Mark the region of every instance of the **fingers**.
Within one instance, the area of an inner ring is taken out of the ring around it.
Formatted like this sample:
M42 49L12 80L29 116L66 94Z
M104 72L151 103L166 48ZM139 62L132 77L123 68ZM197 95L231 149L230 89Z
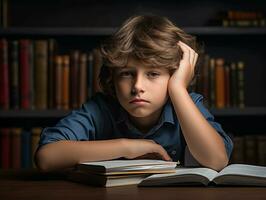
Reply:
M156 153L157 153L161 156L163 160L169 161L173 160L171 158L166 151L161 145L157 144L155 144L154 147L153 152Z
M189 46L183 42L181 41L178 42L178 43L184 54L183 56L183 60L184 59L190 60L189 61L192 67L194 67L196 63L198 56L198 54Z

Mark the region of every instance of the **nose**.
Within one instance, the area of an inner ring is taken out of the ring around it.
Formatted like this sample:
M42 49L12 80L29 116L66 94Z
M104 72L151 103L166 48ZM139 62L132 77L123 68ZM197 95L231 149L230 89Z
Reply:
M137 74L133 80L132 91L133 94L137 94L141 92L143 93L144 91L144 78L139 74Z

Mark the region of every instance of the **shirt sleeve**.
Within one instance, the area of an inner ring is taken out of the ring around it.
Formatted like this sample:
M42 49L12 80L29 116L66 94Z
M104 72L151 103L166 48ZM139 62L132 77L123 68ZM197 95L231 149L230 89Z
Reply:
M222 128L222 127L219 123L215 121L214 117L204 105L203 102L203 96L199 94L195 93L192 93L190 94L195 104L205 118L214 129L219 133L223 140L228 158L230 158L231 155L233 150L233 143L231 139L225 132ZM190 166L195 166L200 165L193 157L191 153L189 151L187 147L186 146L185 155L185 165Z
M110 120L105 120L106 116L104 111L100 108L104 106L98 102L100 101L95 98L82 105L81 109L74 110L67 116L62 119L53 127L48 127L44 128L41 134L40 140L38 148L46 144L62 140L69 140L80 141L95 140L99 135L98 133L104 133L103 127L110 128L107 122Z

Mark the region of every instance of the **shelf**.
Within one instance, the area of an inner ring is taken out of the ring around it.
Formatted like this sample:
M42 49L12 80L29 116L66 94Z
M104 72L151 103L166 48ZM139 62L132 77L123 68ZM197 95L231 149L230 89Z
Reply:
M245 108L232 108L216 109L214 108L210 109L210 111L214 116L221 117L240 116L244 117L247 116L247 117L251 116L255 116L257 117L262 116L266 116L266 107L249 107Z
M59 28L47 27L46 28L42 27L13 27L5 29L0 28L0 35L5 36L25 35L26 36L107 36L112 34L118 29L114 27L96 27L92 28L86 27L63 27ZM191 27L180 27L188 33L198 35L266 35L266 27L257 28L247 27Z
M70 111L64 110L9 110L5 111L1 110L0 113L0 119L9 118L15 119L16 118L21 118L25 119L32 118L60 118L65 116L70 113Z
M25 119L34 118L61 118L65 116L71 112L72 111L66 110L5 110L7 111L1 110L0 113L0 119L4 119L7 118L12 119L21 118ZM211 108L210 111L212 114L219 117L219 116L224 117L229 116L266 116L266 107L249 107L245 108L229 108L219 109Z

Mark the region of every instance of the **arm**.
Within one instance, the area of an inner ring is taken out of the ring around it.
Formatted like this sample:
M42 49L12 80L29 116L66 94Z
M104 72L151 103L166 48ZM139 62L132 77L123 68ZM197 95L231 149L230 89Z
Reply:
M183 58L180 63L179 68L172 76L169 82L168 89L170 98L171 98L175 111L180 123L181 128L189 149L194 158L201 164L204 166L214 169L218 171L225 167L228 163L228 160L224 143L222 138L212 126L208 122L197 108L187 92L186 88L188 84L192 78L194 72L194 68L197 58L197 54L189 47L183 43L179 43L180 46L184 53Z
M169 156L162 146L158 145L154 141L150 140L130 139L115 139L111 140L91 141L60 141L48 144L43 146L36 152L35 159L36 164L38 168L42 171L50 171L72 167L81 162L90 161L95 161L116 159L122 157L130 159L142 156L149 153L160 155L161 158L165 160L170 160Z

